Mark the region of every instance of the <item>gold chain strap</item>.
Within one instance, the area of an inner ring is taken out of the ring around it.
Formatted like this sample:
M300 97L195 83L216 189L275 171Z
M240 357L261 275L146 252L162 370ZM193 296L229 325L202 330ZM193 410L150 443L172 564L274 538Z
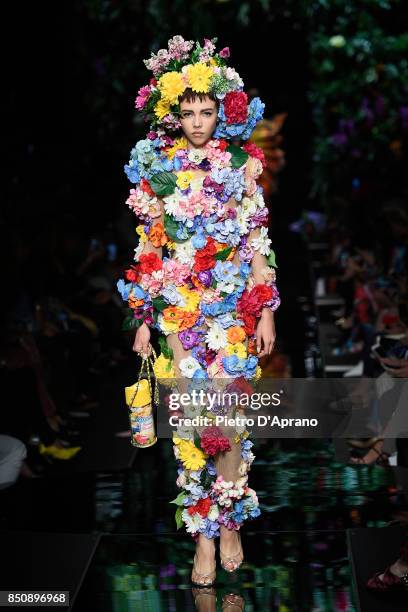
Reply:
M155 384L154 393L152 392L152 388L150 366L153 372L153 363L158 358L154 348L151 344L150 346L154 357L154 361L152 361L151 357L147 355L142 355L142 364L140 369L135 392L129 407L132 408L134 399L135 399L138 390L141 377L144 367L146 370L148 381L148 385L153 405L159 406L159 398L158 383L155 377Z

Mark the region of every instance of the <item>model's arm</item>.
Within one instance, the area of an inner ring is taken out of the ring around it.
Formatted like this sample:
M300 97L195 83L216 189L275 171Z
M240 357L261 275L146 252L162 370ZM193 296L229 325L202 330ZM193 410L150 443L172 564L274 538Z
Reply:
M134 262L125 273L127 284L122 292L123 299L128 301L128 305L132 311L132 327L137 326L133 350L150 355L151 351L150 343L150 327L154 326L154 310L152 300L155 296L151 281L154 275L160 274L162 263L162 247L169 241L164 230L164 210L162 201L153 194L144 193L139 187L131 191L127 203L137 216L139 223L135 229L139 237L139 243L135 250L134 257Z

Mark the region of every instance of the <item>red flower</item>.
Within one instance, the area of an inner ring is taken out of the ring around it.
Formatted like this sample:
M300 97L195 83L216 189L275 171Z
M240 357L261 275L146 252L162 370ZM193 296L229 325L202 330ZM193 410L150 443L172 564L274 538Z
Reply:
M263 150L253 143L249 142L243 145L243 149L251 156L260 160L262 164L262 167L265 168L267 164L266 163L265 155Z
M195 260L193 268L196 273L203 271L208 270L216 266L216 260L212 257L217 251L214 241L211 237L208 236L206 246L202 249L197 250L195 256Z
M244 323L244 330L248 336L250 336L254 335L255 331L255 325L256 319L254 315L248 313L244 313L240 315L240 317Z
M154 87L157 85L157 80L155 78L151 78L149 82L150 85Z
M263 284L258 284L249 292L245 290L237 304L237 310L245 315L249 314L259 318L264 304L273 298L273 290L270 286Z
M227 124L242 123L246 121L248 116L248 100L246 92L230 92L225 95L224 102L224 110L227 120Z
M126 270L125 272L125 276L128 281L135 283L137 283L139 279L140 275L136 267L132 265L131 268Z
M245 394L249 396L255 391L253 387L243 376L239 376L226 386L226 390L230 393L237 393L240 397L240 395Z
M222 151L224 152L229 145L229 144L226 140L222 139L219 140L218 148Z
M216 426L209 426L204 428L201 434L201 447L204 452L209 456L213 456L219 452L230 451L231 449L230 441L223 435L221 429Z
M158 257L156 253L149 253L147 254L143 254L139 256L140 264L140 270L141 274L150 274L154 271L162 269L163 264L162 260Z
M206 366L212 365L210 364L213 363L217 355L216 351L212 350L213 349L208 349L206 352L205 356Z
M207 498L201 499L197 502L197 504L188 508L188 513L191 515L195 513L199 513L203 518L207 516L210 509L211 504L211 500L208 496Z
M142 178L140 182L140 187L142 191L146 193L150 196L152 197L155 196L155 192L152 189L149 182L146 179Z

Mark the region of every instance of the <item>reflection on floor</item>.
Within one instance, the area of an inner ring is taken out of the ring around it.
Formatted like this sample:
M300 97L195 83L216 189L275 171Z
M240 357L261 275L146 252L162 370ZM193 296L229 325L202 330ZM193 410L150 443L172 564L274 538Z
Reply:
M245 600L245 610L308 611L354 611L349 562L346 541L346 529L350 527L385 526L397 511L405 507L405 501L395 490L392 470L385 470L379 467L349 466L336 462L329 443L324 440L296 442L290 440L278 442L256 440L256 458L250 474L251 485L257 490L263 513L256 521L247 524L243 532L246 560L236 576L229 575L220 568L217 574L217 606L221 603L223 594L230 592L239 593ZM175 468L169 441L160 441L148 451L139 453L134 471L124 479L106 473L96 480L96 506L95 529L104 533L73 611L88 610L95 597L97 610L211 610L214 602L210 595L199 598L201 607L195 607L189 582L194 545L188 535L175 532L173 506L168 503L175 495Z

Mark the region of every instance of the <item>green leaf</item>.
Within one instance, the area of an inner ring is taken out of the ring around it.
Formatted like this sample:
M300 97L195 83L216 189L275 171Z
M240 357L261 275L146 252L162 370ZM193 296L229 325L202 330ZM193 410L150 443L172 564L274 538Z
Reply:
M132 316L128 316L123 320L122 325L122 330L125 331L133 330L139 326L139 321Z
M175 514L175 518L177 529L177 530L181 528L183 525L182 515L183 509L182 507L178 507Z
M153 306L155 310L162 312L166 307L167 309L168 305L166 301L165 301L163 297L159 296L160 297L154 298L152 300Z
M240 168L247 160L249 156L244 150L239 147L235 145L230 144L226 149L227 152L231 153L231 164L233 168Z
M180 225L173 217L165 213L164 218L164 225L165 231L168 237L173 241L179 243L183 243L188 239L181 239L177 237L177 230L179 229Z
M269 255L268 254L267 260L268 264L273 267L278 268L278 267L275 260L276 256L274 251L272 249Z
M168 345L166 339L162 336L159 337L159 342L160 348L162 353L166 359L173 359L173 351Z
M152 176L150 180L150 185L153 191L159 196L163 196L170 195L174 193L177 177L171 172L160 172Z
M187 497L187 493L185 491L181 491L174 500L173 500L168 503L173 503L179 506L183 506L183 502L186 497Z
M226 260L232 250L232 247L228 247L222 250L221 250L214 255L214 259L222 261Z
M197 448L201 450L201 440L200 436L196 430L194 430L194 443Z

